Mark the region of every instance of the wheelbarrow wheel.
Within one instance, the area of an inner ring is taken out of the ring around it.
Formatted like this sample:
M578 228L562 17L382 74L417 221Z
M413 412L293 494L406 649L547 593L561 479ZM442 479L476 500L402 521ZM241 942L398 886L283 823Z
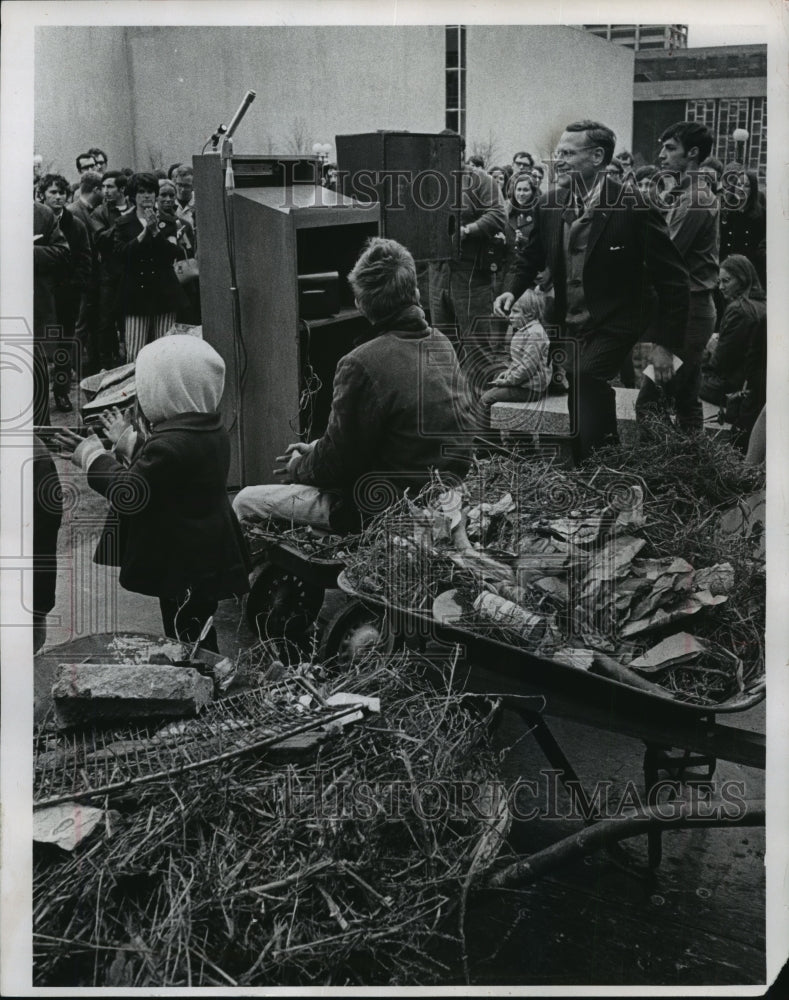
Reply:
M387 622L383 613L372 609L359 600L349 600L326 625L319 650L319 655L322 662L330 661L340 668L350 667L359 662L367 655L372 652L383 654L391 653L398 645L397 638Z
M254 571L246 605L246 618L252 630L262 638L285 638L299 645L303 643L315 620L322 603L324 594L323 588L307 582L300 577L271 562L265 562Z

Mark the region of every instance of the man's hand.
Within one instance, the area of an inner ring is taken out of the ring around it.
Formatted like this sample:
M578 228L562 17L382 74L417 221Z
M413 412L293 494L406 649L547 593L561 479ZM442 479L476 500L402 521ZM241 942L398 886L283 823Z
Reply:
M495 315L505 318L509 315L511 308L515 298L512 293L506 292L498 296L493 303L493 311Z
M287 446L285 455L275 457L276 464L272 474L285 484L297 483L296 473L304 455L313 449L314 443L308 444L297 442Z
M672 353L659 344L655 344L652 350L650 360L654 369L654 381L657 386L661 386L665 385L670 381L674 374L672 359Z

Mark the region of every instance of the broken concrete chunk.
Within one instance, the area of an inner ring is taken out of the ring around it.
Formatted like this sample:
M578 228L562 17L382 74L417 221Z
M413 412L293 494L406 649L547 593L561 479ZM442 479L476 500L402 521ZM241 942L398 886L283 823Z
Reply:
M64 850L71 851L84 839L91 834L100 821L104 818L104 810L74 802L67 802L50 806L34 811L33 816L33 838L34 842L55 844Z
M108 664L66 664L59 665L52 691L55 709L60 723L64 726L91 722L157 716L172 716L195 715L213 698L213 680L192 668L145 664L130 665Z

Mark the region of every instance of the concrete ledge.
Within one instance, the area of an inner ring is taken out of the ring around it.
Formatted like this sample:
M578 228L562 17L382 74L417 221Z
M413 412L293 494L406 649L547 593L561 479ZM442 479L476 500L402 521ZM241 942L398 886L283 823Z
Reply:
M534 402L498 402L491 406L491 426L505 436L509 433L524 433L552 435L569 435L570 431L567 396L550 395ZM638 390L616 387L616 411L619 433L623 443L633 442L636 435L635 406ZM729 424L721 425L715 421L719 408L712 404L702 401L706 430L711 433L730 430Z

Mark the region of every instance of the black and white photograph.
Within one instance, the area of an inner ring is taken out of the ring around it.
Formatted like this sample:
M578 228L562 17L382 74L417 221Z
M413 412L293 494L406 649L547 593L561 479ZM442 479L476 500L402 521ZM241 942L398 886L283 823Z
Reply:
M789 11L773 3L505 3L56 2L3 2L0 254L0 650L2 673L0 989L4 995L314 994L605 995L785 995L789 931L786 449ZM645 24L658 13L687 23Z

